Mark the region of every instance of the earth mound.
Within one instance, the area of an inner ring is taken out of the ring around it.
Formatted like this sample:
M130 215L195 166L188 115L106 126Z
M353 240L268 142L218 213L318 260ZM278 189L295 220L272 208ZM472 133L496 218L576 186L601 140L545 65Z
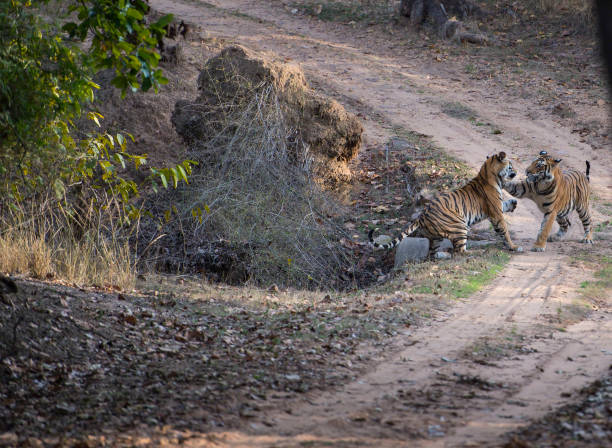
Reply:
M300 141L308 148L308 163L315 181L321 185L332 186L351 180L352 176L348 164L357 154L360 147L363 128L357 117L347 111L336 101L312 90L309 86L301 69L295 65L275 61L264 55L240 46L231 46L221 51L218 55L207 60L198 78L199 96L193 101L182 100L177 102L172 118L176 130L190 147L197 148L200 141L208 141L230 125L225 118L244 107L254 96L261 95L271 85L287 126L287 136Z

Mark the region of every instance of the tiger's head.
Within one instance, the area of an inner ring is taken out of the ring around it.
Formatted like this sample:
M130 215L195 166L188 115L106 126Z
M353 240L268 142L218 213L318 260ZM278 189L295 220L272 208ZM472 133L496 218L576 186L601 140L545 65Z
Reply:
M541 151L538 156L529 166L526 170L527 181L532 183L545 182L552 182L558 175L559 164L562 159L557 159L550 155L545 151Z
M491 156L487 156L487 159L481 169L481 173L486 177L491 176L495 177L494 183L502 185L507 182L508 182L516 176L516 172L513 167L511 160L507 157L505 152L499 152L501 153Z

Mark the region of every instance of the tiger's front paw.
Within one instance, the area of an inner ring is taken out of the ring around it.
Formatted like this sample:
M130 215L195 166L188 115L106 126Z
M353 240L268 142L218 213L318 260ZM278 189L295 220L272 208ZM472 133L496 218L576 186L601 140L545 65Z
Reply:
M514 211L516 209L518 201L515 199L510 199L502 202L502 211L505 213L510 213Z
M507 201L508 207L508 212L512 212L516 209L518 202L516 199L511 199Z
M531 251L536 252L544 252L545 250L545 246L533 246L531 250Z
M506 242L504 242L505 247L510 251L517 252L523 252L523 248L514 244L509 244Z

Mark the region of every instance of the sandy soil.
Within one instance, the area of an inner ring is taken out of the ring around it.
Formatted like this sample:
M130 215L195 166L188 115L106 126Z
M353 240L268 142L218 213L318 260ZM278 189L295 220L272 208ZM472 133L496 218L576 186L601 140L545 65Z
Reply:
M407 332L391 341L383 356L372 360L369 370L338 389L314 393L298 401L272 400L258 417L245 422L243 430L191 437L184 446L470 446L495 445L504 433L523 425L570 400L576 390L602 376L612 363L612 316L608 302L577 323L558 330L549 330L559 310L575 303L577 284L591 274L579 265L570 263L570 256L582 248L577 242L583 232L575 215L566 243L551 243L544 254L527 253L514 256L499 278L471 299L459 302L442 318L413 333ZM220 38L276 54L303 67L315 87L337 98L350 110L365 118L365 143L383 143L392 135L391 127L398 126L431 136L443 149L477 168L488 155L503 149L514 156L520 169L541 149L557 152L569 167L583 168L585 159L591 160L594 168L591 177L595 196L602 202L612 201L612 160L609 147L586 141L530 95L517 95L515 90L502 88L493 81L473 78L460 69L460 62L439 63L423 59L421 53L398 46L399 38L345 25L329 24L293 13L278 1L212 0L208 2L151 0L152 7L198 25L203 38ZM515 332L529 339L528 350L495 362L478 362L469 355L474 344L498 339ZM538 230L541 216L533 204L523 200L509 222L517 240L528 250ZM578 115L607 123L608 105L599 104L580 92L560 92ZM443 112L443 104L460 103L477 112L479 119L500 130L494 132ZM610 252L609 241L600 241L604 251ZM596 223L605 218L594 211Z

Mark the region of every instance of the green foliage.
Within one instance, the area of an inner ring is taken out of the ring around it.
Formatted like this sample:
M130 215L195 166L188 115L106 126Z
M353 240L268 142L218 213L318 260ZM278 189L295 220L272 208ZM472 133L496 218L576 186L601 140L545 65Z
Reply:
M168 82L157 67L161 57L155 48L158 42L165 35L165 28L172 20L172 15L167 15L147 26L143 18L149 10L149 5L142 0L89 0L72 5L68 11L78 13L79 22L68 22L63 27L70 37L84 41L88 35L92 35L91 45L87 53L89 65L96 71L112 68L116 71L112 84L122 90L124 96L127 89L148 91L152 86L156 92L160 84L164 84Z
M466 298L478 291L485 285L491 282L501 271L510 258L510 256L507 252L497 251L492 254L486 265L479 271L474 271L463 278L455 279L452 283L450 293L457 298Z
M65 208L70 208L74 196L86 190L103 190L107 201L120 202L123 220L130 221L139 212L129 201L138 194L139 185L123 176L129 164L136 168L146 164L146 155L132 155L126 149L125 136L95 133L83 136L77 133L73 123L81 116L83 107L94 101L96 85L92 80L95 73L103 69L114 69L115 77L112 82L125 95L127 89L146 91L153 87L155 91L167 81L157 67L160 57L156 47L172 17L168 15L147 26L145 16L149 7L143 0L84 0L69 6L69 13L79 21L66 21L62 27L47 23L39 17L37 8L49 0L32 1L12 0L0 3L0 174L1 205L14 206L19 202L52 192ZM194 162L186 161L173 168L151 168L147 180L155 189L158 179L165 187L186 181ZM88 117L99 125L100 114L89 113ZM85 196L97 198L97 207L105 207L96 193ZM78 44L88 39L88 44Z
M79 52L65 45L61 37L50 30L29 10L25 2L12 1L0 3L1 42L0 49L0 176L4 177L4 186L18 179L23 181L21 187L36 187L44 184L46 180L40 173L48 170L58 156L65 154L75 144L68 129L72 121L80 115L82 104L93 99L93 89L97 87L81 64Z

